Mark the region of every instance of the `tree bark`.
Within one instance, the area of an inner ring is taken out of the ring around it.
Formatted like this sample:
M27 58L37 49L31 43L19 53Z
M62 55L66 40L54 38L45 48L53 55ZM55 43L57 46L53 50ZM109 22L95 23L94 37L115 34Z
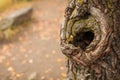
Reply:
M65 10L65 18L62 24L61 29L61 49L64 55L65 54L67 57L67 69L68 67L67 76L67 80L120 80L120 27L119 29L120 23L120 0L69 0L68 4Z

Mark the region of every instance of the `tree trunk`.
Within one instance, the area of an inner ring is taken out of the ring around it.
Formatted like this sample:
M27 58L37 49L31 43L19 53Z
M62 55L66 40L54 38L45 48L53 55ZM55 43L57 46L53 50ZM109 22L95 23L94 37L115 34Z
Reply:
M120 0L69 0L68 6L67 7L65 11L65 18L62 25L61 30L61 49L64 55L65 54L66 55L68 59L67 62L67 66L68 70L67 75L67 80L120 80L120 27Z

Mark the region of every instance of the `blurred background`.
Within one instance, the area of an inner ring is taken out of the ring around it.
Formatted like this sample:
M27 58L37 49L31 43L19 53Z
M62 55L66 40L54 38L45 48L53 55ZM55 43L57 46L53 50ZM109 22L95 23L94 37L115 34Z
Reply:
M59 40L60 29L61 23L64 16L64 8L65 10L67 0L0 0L0 80L65 80L66 76L65 59L64 55L61 53L60 48L60 38Z

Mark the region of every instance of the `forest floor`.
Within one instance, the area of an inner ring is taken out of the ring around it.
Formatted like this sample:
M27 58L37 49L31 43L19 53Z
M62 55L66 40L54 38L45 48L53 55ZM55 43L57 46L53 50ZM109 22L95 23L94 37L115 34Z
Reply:
M0 40L0 80L32 80L32 77L37 79L33 79L35 80L64 80L66 76L65 59L64 55L61 53L60 48L60 41L59 37L60 31L60 27L64 14L64 10L66 5L66 1L64 0L39 0L33 3L34 10L33 14L34 20L26 26L22 26L18 34L17 32L16 34L13 38Z

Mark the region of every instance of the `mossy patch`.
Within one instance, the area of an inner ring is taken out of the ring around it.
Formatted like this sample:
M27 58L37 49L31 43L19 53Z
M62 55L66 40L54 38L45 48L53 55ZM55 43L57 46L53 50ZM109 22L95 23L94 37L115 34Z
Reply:
M83 2L83 0L77 0L81 5Z

